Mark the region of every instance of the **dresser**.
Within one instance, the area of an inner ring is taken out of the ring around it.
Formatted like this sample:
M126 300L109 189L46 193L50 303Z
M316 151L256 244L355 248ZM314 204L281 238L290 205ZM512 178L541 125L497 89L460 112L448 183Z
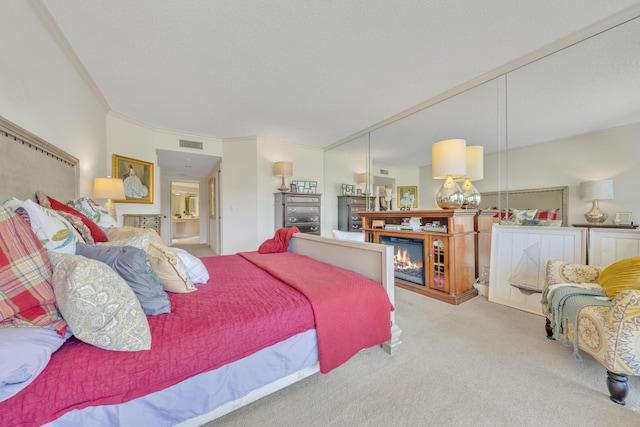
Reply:
M153 229L158 233L160 233L161 214L123 214L123 225L141 228Z
M362 224L362 218L359 214L359 212L372 211L375 209L375 198L363 196L338 196L338 229L342 231L360 231ZM369 203L367 205L367 199Z
M287 227L296 226L302 233L306 233L320 235L321 231L321 194L309 193L293 193L285 192L283 193L275 193L275 225L276 229Z

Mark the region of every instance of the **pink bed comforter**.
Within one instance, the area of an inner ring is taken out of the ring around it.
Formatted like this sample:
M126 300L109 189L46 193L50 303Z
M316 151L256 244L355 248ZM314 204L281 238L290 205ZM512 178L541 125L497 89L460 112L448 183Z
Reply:
M320 367L321 373L326 373L341 365L359 351L387 341L391 338L390 326L390 316L393 309L386 292L380 284L355 273L290 252L274 254L261 254L257 252L247 252L238 254L303 293L311 303L315 317Z
M181 294L169 293L172 313L148 317L152 335L152 350L131 353L108 351L89 345L72 338L53 354L49 364L36 380L15 396L0 403L0 426L39 426L56 418L73 409L89 406L121 403L160 390L199 373L214 369L314 327L313 312L308 300L300 293L236 255L203 258L211 279L196 292Z
M356 274L288 252L262 255L257 253L202 258L210 274L210 281L196 292L184 294L170 294L172 313L148 317L152 335L152 350L131 353L106 351L72 338L54 353L49 364L36 380L17 395L0 403L0 426L38 426L54 419L71 410L91 406L122 403L168 387L196 374L211 370L246 356L287 338L315 327L317 332L321 372L327 372L343 363L358 351L390 339L390 304L386 292L379 284Z

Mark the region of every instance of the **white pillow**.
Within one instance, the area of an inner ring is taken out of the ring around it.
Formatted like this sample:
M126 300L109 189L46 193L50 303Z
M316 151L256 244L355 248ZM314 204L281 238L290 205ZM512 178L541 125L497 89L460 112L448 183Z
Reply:
M0 329L0 402L9 399L27 386L42 372L50 360L51 354L59 348L65 341L56 331L42 328L5 327Z
M363 232L348 232L337 230L333 230L333 234L334 238L341 240L345 240L363 242L365 241L365 237Z
M201 260L189 253L185 250L180 248L171 247L186 266L190 278L193 283L201 284L205 284L209 280L210 276L208 271Z
M53 270L52 280L57 303L63 317L76 337L82 341L107 350L122 351L131 351L148 350L151 346L151 335L148 322L138 300L130 286L113 270L105 263L78 255L51 253L49 255Z
M62 253L75 254L76 242L84 242L84 240L71 224L54 210L43 207L31 200L25 200L16 207L21 207L26 211L29 216L30 226L44 247L48 250Z

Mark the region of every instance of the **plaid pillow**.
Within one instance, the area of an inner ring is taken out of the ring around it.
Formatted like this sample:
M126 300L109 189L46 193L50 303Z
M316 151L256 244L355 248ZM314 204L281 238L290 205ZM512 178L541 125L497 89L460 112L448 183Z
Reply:
M29 226L17 215L10 210L0 205L0 327L42 327L56 330L62 337L66 333L66 324L57 309L51 279L52 271L44 248Z

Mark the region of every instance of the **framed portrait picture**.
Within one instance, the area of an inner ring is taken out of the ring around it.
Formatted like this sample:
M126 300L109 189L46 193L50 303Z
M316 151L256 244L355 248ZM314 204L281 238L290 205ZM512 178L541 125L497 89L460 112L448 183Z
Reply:
M632 221L632 213L630 212L617 212L613 222L617 225L631 225Z
M153 187L154 183L154 163L148 162L113 154L112 159L112 176L123 179L125 191L125 199L121 200L114 200L114 202L123 203L153 203L154 191Z
M210 217L211 219L215 219L215 177L211 177L209 180L209 191L210 213Z
M398 208L418 208L418 186L397 186L397 198Z

